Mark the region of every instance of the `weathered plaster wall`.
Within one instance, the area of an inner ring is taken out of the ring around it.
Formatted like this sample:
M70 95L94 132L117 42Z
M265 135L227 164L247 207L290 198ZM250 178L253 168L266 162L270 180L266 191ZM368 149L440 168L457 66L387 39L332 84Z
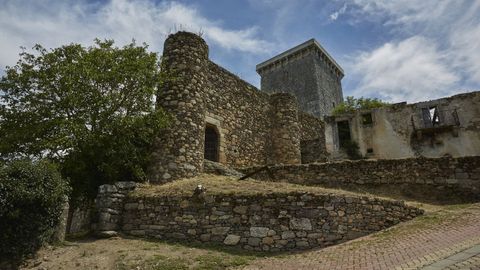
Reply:
M354 114L338 116L332 122L328 122L326 129L326 137L329 152L335 156L335 152L339 152L338 141L338 134L333 133L336 131L335 121L349 120L352 139L358 143L361 153L367 157L387 159L419 156L430 157L440 157L446 155L450 155L454 157L480 155L480 92L472 92L436 100L411 104L395 104L389 107L370 110L359 111ZM422 108L429 108L436 105L443 114L441 121L445 121L445 125L455 123L452 113L456 112L460 125L447 128L442 126L428 129L424 129L425 125L422 115ZM373 123L368 125L362 124L362 114L372 113ZM374 153L366 153L369 147Z
M455 158L448 157L438 158L414 158L383 160L364 160L306 164L308 165L279 165L269 167L268 171L261 172L251 177L256 179L272 181L284 181L298 184L345 188L363 186L377 186L384 185L394 189L399 189L405 184L405 188L421 189L425 191L434 190L442 190L444 194L461 196L465 198L480 199L480 156ZM248 173L258 168L251 168L243 172Z
M110 208L107 204L99 209L100 213L120 213L121 220L117 220L115 225L110 224L112 219L105 219L108 225L98 224L102 228L116 228L130 235L160 239L185 240L197 242L216 242L249 250L266 251L279 251L304 249L327 246L353 239L391 226L403 221L411 219L423 213L422 210L405 205L403 202L345 195L296 193L241 196L221 195L207 195L200 197L148 197L136 196L134 192L126 197L121 197L123 207L121 211L116 208ZM115 193L100 192L98 201L108 201L114 197ZM102 187L103 191L112 190L108 187ZM102 234L111 235L111 232L98 232Z

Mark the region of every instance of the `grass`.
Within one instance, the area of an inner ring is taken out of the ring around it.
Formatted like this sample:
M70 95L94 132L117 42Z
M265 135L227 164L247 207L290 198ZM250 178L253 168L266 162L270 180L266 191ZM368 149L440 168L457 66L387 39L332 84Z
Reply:
M248 256L233 256L227 257L217 254L208 254L206 255L202 255L194 258L198 265L191 269L202 270L219 270L226 269L230 267L236 267L240 266L245 265L256 257L251 256L247 257Z
M131 251L118 254L118 258L115 265L115 269L120 270L134 269L143 270L165 269L166 270L182 270L186 269L191 270L221 270L246 265L256 259L271 256L275 256L276 254L243 250L236 247L229 247L216 243L196 243L185 241L178 242L165 240L151 239L141 239L141 246L136 246L134 255L140 252L143 256L133 255Z
M256 258L256 256L238 255L232 255L227 253L211 252L205 253L207 254L195 255L189 254L189 256L181 255L178 256L174 255L167 256L163 255L155 255L148 258L144 258L137 256L132 258L128 258L125 256L121 256L116 263L116 269L120 270L134 269L149 270L220 270L245 265Z
M136 189L131 195L134 196L146 196L150 197L161 196L191 196L195 188L200 184L207 189L207 194L212 195L218 194L227 195L250 195L281 194L306 193L322 195L326 195L330 194L359 197L361 196L374 197L367 193L358 193L335 189L301 185L282 182L269 182L250 179L244 180L238 180L234 177L221 176L208 174L203 174L193 178L179 180L162 185L153 185L145 184Z

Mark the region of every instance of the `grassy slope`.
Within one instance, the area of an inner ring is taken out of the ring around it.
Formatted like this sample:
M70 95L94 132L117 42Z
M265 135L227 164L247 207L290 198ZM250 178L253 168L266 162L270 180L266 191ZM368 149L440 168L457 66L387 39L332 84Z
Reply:
M234 177L221 176L208 174L203 174L193 178L179 180L174 182L162 185L142 185L132 194L135 196L191 196L197 185L202 184L207 190L207 194L250 195L260 195L276 193L279 194L302 193L321 194L331 194L347 196L362 196L375 197L367 193L358 193L350 192L338 189L330 189L318 187L293 184L280 182L267 182L250 179L244 180L238 180Z

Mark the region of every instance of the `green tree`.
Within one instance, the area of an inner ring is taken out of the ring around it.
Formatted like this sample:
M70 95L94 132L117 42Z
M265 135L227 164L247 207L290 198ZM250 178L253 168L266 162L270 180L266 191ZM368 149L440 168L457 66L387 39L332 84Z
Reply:
M0 159L9 160L27 157L32 158L47 158L60 164L63 175L71 180L75 195L86 192L93 195L99 184L123 180L145 180L145 171L149 161L149 150L159 129L167 124L168 118L161 109L155 107L155 94L166 78L160 67L158 55L147 51L147 45L138 46L133 42L121 48L115 46L112 40L96 40L94 45L87 48L75 43L48 50L39 45L34 46L33 53L28 53L24 49L16 66L6 68L6 73L0 81Z
M388 103L382 101L376 98L364 98L362 97L357 99L352 96L347 96L344 102L343 102L335 107L332 112L333 115L338 115L348 113L352 113L356 111L356 110L367 109L379 108L380 107L388 106Z

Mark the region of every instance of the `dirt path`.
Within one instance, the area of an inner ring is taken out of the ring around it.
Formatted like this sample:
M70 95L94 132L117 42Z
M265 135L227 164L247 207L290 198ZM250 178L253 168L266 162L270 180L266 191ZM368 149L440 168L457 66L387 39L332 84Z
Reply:
M22 269L53 270L63 270L103 269L107 270L116 269L122 270L131 269L141 270L146 269L178 270L189 269L225 269L229 267L244 265L258 257L245 252L239 251L220 250L214 247L208 248L209 247L198 248L185 245L176 244L140 239L132 239L117 237L108 239L92 239L70 242L62 246L55 246L44 248L37 254L37 258L29 261Z

